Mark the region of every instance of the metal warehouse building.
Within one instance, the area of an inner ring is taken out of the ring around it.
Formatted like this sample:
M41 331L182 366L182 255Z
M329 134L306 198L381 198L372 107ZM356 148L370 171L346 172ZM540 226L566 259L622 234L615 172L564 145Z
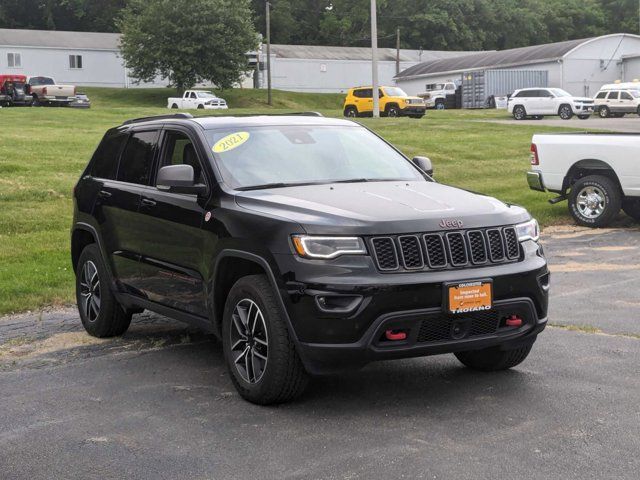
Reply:
M45 75L54 77L58 82L89 86L118 87L141 87L164 86L169 82L161 78L147 84L138 84L130 76L119 53L120 34L103 33L0 29L0 73L21 73L27 75ZM371 84L371 48L280 45L271 45L272 83L274 88L286 90L316 92L342 92L355 85ZM400 70L405 69L421 62L438 60L473 53L463 52L400 50ZM382 84L392 84L396 69L396 49L379 49L379 77ZM266 88L266 72L261 71L258 79L259 87ZM262 69L266 63L265 45L261 48L259 65ZM242 84L246 87L254 86L248 71L248 79ZM256 53L247 54L255 61Z
M350 87L371 84L371 67L372 54L370 48L355 47L307 46L291 45L271 45L272 81L273 88L285 90L317 92L345 92ZM422 62L429 62L469 55L475 52L410 50L400 49L400 72ZM378 70L380 85L393 85L396 72L396 50L389 48L378 48ZM265 86L263 78L260 86ZM263 55L265 51L264 45L262 51Z
M522 85L518 88L529 86L549 86L563 88L574 95L585 96L593 96L604 83L612 83L617 80L630 81L640 77L640 36L629 34L612 34L598 37L491 52L426 61L408 68L395 77L397 84L410 94L418 94L428 89L427 85L448 81L452 81L460 85L464 78L469 78L473 76L472 72L491 71L531 71L532 75L523 75L522 78L531 79L535 75L546 78L548 85ZM493 91L494 95L505 95L513 92L513 86L509 85L510 91ZM513 72L504 77L514 78ZM540 76L541 71L547 75Z

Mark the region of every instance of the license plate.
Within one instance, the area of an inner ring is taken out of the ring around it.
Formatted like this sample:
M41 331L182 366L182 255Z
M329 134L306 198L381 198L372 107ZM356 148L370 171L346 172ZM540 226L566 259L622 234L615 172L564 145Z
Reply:
M492 308L492 283L489 281L474 281L447 285L447 308L449 313L455 314L489 310Z

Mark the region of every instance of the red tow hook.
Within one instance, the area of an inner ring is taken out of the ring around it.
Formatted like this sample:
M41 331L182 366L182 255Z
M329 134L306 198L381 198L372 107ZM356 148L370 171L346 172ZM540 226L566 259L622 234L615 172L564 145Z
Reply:
M385 333L385 338L390 341L399 341L404 340L408 337L407 336L406 332L397 330L386 330Z
M507 317L506 322L505 321L506 326L518 327L522 326L523 322L521 318L516 315L512 315L509 317Z

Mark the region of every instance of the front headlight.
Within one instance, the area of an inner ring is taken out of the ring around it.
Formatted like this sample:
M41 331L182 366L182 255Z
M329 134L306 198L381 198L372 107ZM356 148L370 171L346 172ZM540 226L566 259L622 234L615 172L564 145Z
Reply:
M302 257L318 259L332 259L341 255L350 254L366 254L366 249L363 240L358 237L334 237L295 235L292 238L296 252Z
M532 219L524 223L519 224L515 226L516 231L518 238L520 242L528 240L539 241L539 225L536 219Z

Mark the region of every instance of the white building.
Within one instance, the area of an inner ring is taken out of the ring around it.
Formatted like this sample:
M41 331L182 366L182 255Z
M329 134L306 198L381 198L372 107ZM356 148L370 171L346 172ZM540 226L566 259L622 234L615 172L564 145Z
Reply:
M138 84L130 77L119 52L120 34L102 33L0 29L0 73L10 73L53 76L57 82L88 86L115 87L158 87L168 85L166 80L158 78L152 83ZM371 48L280 45L271 45L272 86L277 89L312 92L343 92L349 87L371 83ZM400 71L423 61L447 58L472 53L462 52L400 50ZM381 84L393 84L392 78L396 73L396 50L380 48L379 53L379 78ZM261 88L266 88L266 76L263 70L259 78ZM263 45L260 66L264 68L265 58ZM242 86L251 87L253 82L250 78ZM255 60L255 53L247 55Z
M613 34L593 38L560 42L493 52L486 52L475 55L426 61L405 70L395 77L397 84L410 94L417 94L425 91L427 85L446 81L460 83L463 73L484 70L532 70L548 72L548 86L563 88L575 95L593 96L604 83L612 83L617 80L628 81L640 77L640 36L629 34Z

